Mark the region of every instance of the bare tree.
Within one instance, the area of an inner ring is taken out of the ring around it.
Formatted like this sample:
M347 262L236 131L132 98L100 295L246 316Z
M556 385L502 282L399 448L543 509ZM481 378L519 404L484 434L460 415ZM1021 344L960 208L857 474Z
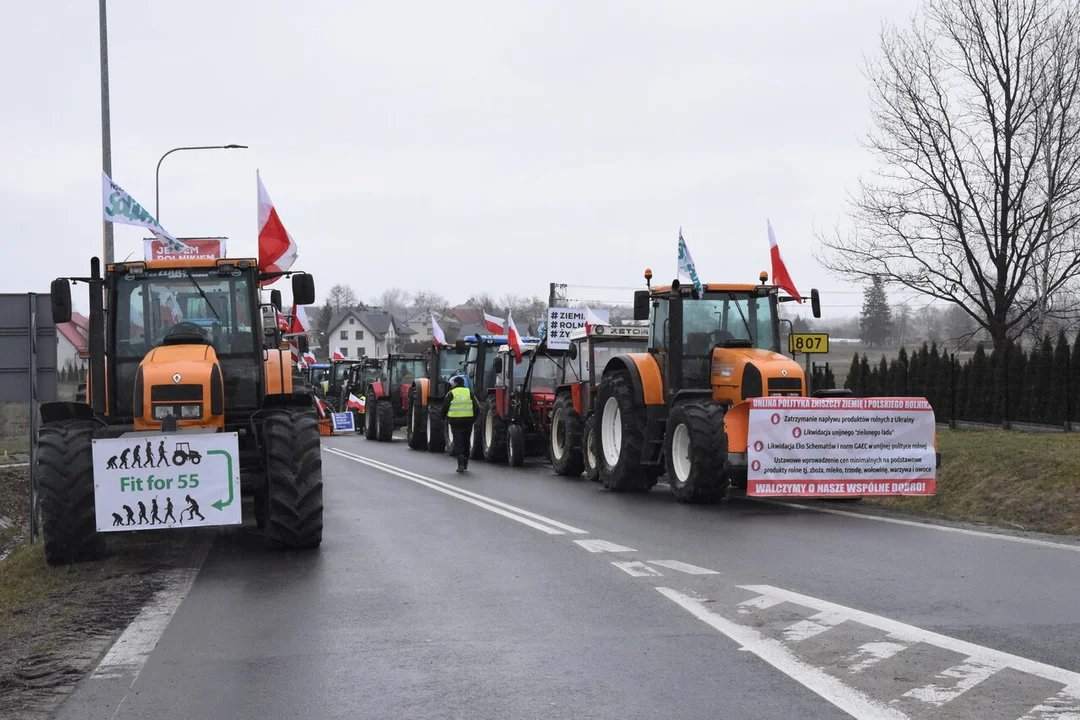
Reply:
M343 309L356 307L360 304L356 294L349 285L336 284L329 291L326 298L326 303L336 312Z
M1000 347L1038 320L1048 298L1067 290L1080 271L1080 13L1071 0L928 0L924 15L905 29L888 27L881 34L881 57L868 65L874 124L868 144L881 163L850 200L853 231L822 237L824 265L840 275L863 279L878 275L888 282L961 307Z
M410 293L406 290L395 287L384 290L374 301L375 305L388 312L395 315L399 315L410 307Z
M434 292L421 290L414 294L411 303L412 310L428 312L437 309L442 309L447 308L449 304L446 298Z
M489 312L497 312L502 310L494 296L486 292L482 292L471 295L466 301L465 305L470 307L487 310Z

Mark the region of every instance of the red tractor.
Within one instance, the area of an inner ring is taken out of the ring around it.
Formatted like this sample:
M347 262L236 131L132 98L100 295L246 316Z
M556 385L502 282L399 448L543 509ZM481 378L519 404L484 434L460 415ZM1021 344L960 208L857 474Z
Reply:
M394 430L405 425L408 414L409 391L415 380L426 376L426 357L420 353L387 355L384 374L378 379L369 384L365 393L364 434L367 439L388 442L392 440Z
M488 388L486 401L481 409L483 430L481 436L484 458L489 462L508 461L511 466L521 466L527 456L547 455L548 432L556 388L563 375L563 367L568 351L548 349L542 342L525 340L523 351L526 360L519 364L506 346L501 348L494 360L495 386Z
M599 480L594 411L597 388L604 369L611 358L628 353L644 352L650 333L648 327L597 324L583 327L573 331L563 368L562 382L557 388L552 412L549 439L549 453L553 468L558 475L576 477L584 471L587 478L593 481Z

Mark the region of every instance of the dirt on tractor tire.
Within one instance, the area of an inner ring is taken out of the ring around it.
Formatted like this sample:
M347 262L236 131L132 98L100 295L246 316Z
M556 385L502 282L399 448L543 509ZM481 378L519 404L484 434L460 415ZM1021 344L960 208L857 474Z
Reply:
M0 707L2 716L34 719L51 717L80 679L92 670L122 631L165 584L168 570L192 566L197 554L196 542L184 531L148 534L145 540L132 538L115 544L106 560L52 568L45 563L42 542L30 546L26 541L28 506L28 468L0 468L0 516L13 519L16 536L8 539L7 546L15 545L0 563ZM0 543L0 557L5 553L5 543Z

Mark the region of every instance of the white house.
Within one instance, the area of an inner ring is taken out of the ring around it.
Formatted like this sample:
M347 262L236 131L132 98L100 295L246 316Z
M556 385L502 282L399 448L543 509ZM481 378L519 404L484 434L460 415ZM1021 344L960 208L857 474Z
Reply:
M79 313L73 311L71 321L57 325L56 367L58 371L73 368L80 370L85 366L85 360L80 354L88 351L88 343L89 323L87 318Z
M356 358L368 356L380 357L391 351L398 351L404 342L408 342L415 333L404 321L380 310L370 311L348 309L337 312L331 319L327 351L329 355L336 349L340 349L347 358Z

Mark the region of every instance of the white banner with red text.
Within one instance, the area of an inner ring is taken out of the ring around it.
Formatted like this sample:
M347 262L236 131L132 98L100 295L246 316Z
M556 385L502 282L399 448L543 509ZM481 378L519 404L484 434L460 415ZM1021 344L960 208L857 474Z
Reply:
M924 398L836 398L768 397L752 399L748 427L748 472L747 495L761 497L817 497L907 495L933 495L936 490L936 425L933 410Z

